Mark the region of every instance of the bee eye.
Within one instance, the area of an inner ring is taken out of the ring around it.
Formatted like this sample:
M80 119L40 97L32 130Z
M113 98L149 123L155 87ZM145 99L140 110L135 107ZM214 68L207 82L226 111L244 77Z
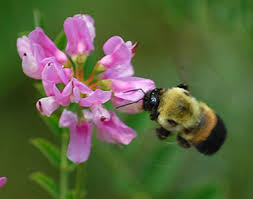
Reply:
M168 121L170 125L175 126L178 124L173 120L171 119L166 120Z

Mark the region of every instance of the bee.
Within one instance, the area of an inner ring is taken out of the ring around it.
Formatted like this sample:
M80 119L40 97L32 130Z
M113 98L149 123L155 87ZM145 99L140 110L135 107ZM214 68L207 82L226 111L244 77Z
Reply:
M177 142L181 147L186 148L194 147L201 153L207 155L215 154L221 147L226 139L227 131L224 123L220 116L206 104L199 101L191 95L187 84L182 83L175 87L170 88L166 90L161 88L156 88L145 93L142 89L135 89L126 92L141 90L144 94L144 97L138 101L143 100L142 105L144 110L150 112L150 119L157 122L161 127L156 129L156 133L159 139L164 140L174 132L177 132ZM119 106L118 108L132 104L137 102L133 102L131 103Z

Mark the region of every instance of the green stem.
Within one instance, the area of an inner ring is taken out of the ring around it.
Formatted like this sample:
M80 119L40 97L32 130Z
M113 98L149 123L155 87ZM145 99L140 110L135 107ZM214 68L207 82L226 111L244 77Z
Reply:
M67 156L66 154L68 142L68 132L64 131L63 131L61 136L62 140L61 151L61 156L60 173L60 199L66 199L66 195L68 187L68 179L67 162Z
M74 199L81 199L82 197L82 192L83 192L82 190L84 182L84 163L80 163L82 164L79 164L77 168L76 179L75 191L75 195Z

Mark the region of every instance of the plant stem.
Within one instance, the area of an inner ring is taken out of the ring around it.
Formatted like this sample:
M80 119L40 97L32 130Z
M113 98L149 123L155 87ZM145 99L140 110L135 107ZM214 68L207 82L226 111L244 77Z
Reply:
M62 140L61 147L61 156L60 173L60 199L66 199L66 195L68 187L68 179L67 162L67 156L66 154L68 142L68 133L67 131L63 131L61 136Z
M82 197L82 189L84 181L84 163L80 163L77 167L76 180L75 194L74 199L81 199Z

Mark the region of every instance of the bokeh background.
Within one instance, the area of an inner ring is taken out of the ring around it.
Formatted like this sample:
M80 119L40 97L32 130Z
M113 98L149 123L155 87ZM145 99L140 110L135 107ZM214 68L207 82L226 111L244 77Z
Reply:
M33 9L37 7L43 15L46 33L53 39L61 29L65 18L78 13L88 13L95 19L96 31L97 35L95 40L97 57L102 57L102 45L110 37L114 35L120 35L126 40L139 41L140 45L134 58L133 62L137 76L153 79L158 87L169 87L177 85L183 81L188 83L193 95L206 102L218 112L225 120L228 130L228 138L223 148L215 155L211 157L206 157L200 154L193 149L185 150L176 145L173 138L163 142L158 141L154 133L156 125L150 122L147 114L140 114L133 116L122 115L126 122L138 131L138 137L128 146L123 148L99 142L94 135L91 155L87 165L87 170L85 178L87 190L86 198L93 199L101 198L120 199L165 199L169 198L198 199L223 199L252 198L253 192L253 160L252 156L253 146L252 98L253 74L253 2L249 0L156 0L130 0L126 1L112 0L101 1L91 0L57 0L53 1L47 0L42 1L24 0L20 1L9 0L1 2L0 15L0 36L1 40L0 55L0 127L0 176L7 176L9 180L7 185L0 191L0 199L28 199L32 198L43 199L50 198L48 194L30 180L28 176L31 172L42 171L57 179L59 174L47 161L29 142L33 137L41 137L49 139L53 142L60 142L51 133L40 117L34 105L40 96L33 86L34 80L30 79L23 74L21 67L21 63L16 50L16 40L20 32L33 30L34 26L33 17Z

